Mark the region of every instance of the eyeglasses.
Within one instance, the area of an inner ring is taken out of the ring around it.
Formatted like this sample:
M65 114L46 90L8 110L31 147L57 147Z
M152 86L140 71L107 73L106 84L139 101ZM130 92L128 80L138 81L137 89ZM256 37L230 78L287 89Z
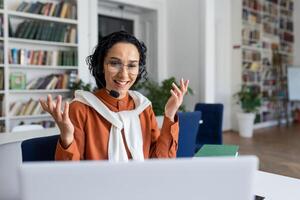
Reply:
M132 75L137 75L139 71L139 67L138 63L130 63L126 65L119 61L117 61L111 60L106 63L108 66L108 70L111 72L116 73L120 72L120 71L124 66L124 68L126 67L127 72Z

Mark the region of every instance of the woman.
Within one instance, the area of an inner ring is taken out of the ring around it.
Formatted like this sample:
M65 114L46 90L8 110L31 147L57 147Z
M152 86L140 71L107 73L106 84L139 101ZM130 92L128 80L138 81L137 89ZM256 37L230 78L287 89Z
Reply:
M60 139L58 143L55 156L56 160L103 160L126 161L129 159L138 160L144 160L144 158L161 158L176 157L178 138L178 121L176 113L183 100L184 95L187 91L189 81L181 79L179 88L173 83L173 87L170 91L170 97L166 103L165 110L164 120L161 131L157 125L156 119L149 100L138 92L128 90L137 82L148 74L145 67L146 61L146 46L131 35L123 31L119 31L111 34L101 39L95 49L94 53L87 58L87 62L91 73L94 77L99 90L94 93L79 91L75 92L75 98L70 105L65 103L63 112L61 112L61 96L57 97L55 102L49 94L46 100L41 99L40 102L44 110L51 114L60 129Z

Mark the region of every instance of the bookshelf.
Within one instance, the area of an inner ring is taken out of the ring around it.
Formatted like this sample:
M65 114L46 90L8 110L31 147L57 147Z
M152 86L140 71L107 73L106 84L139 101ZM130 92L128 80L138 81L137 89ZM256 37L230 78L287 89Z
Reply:
M242 77L240 82L259 88L262 95L263 105L256 117L255 123L259 126L261 124L267 124L276 120L280 121L283 116L288 120L288 109L290 109L287 103L287 67L293 64L293 44L294 40L293 29L293 0L242 0L241 6L242 14L241 33L241 70ZM280 64L275 62L276 58L280 60Z
M51 93L53 97L61 94L64 100L69 100L72 94L70 87L75 80L78 74L78 29L77 0L43 0L39 1L19 0L4 0L0 2L0 109L0 134L10 133L13 127L22 124L40 123L46 128L53 129L54 123L50 115L42 112L38 102L39 98Z

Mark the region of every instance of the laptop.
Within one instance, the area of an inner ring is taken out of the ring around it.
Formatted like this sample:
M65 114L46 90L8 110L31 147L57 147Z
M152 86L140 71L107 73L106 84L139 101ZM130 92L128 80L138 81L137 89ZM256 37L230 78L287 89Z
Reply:
M128 200L166 200L170 199L175 200L241 200L253 200L254 196L253 191L253 185L254 175L257 169L258 160L255 156L233 158L220 157L173 159L155 159L142 162L132 161L128 163L114 163L106 161L57 162L29 163L24 163L21 167L21 194L23 200L63 200L68 199L77 200L88 199L117 200L121 199Z

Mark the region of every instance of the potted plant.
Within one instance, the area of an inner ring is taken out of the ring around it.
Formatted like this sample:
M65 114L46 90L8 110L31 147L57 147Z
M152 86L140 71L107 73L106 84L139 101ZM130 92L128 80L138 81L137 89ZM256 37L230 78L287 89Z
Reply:
M165 80L160 84L152 80L148 80L139 83L134 86L134 89L138 90L149 99L152 103L152 107L156 116L157 116L158 124L162 126L162 123L164 112L165 105L167 101L171 94L170 93L170 89L172 88L172 84L173 82L178 85L179 85L176 81L175 77L171 77ZM179 111L186 111L185 105L181 105L179 109ZM188 89L187 94L189 94L193 95L193 91L189 86Z
M237 117L238 121L239 129L240 136L245 137L252 137L253 133L253 128L254 124L255 116L261 105L261 93L259 87L260 86L250 85L242 85L240 91L235 94L235 96L237 99L237 103L240 105L243 112L237 113Z
M93 86L89 83L84 83L81 79L77 79L76 81L71 84L70 85L70 89L75 92L77 90L92 91L93 91L96 89L91 87Z

